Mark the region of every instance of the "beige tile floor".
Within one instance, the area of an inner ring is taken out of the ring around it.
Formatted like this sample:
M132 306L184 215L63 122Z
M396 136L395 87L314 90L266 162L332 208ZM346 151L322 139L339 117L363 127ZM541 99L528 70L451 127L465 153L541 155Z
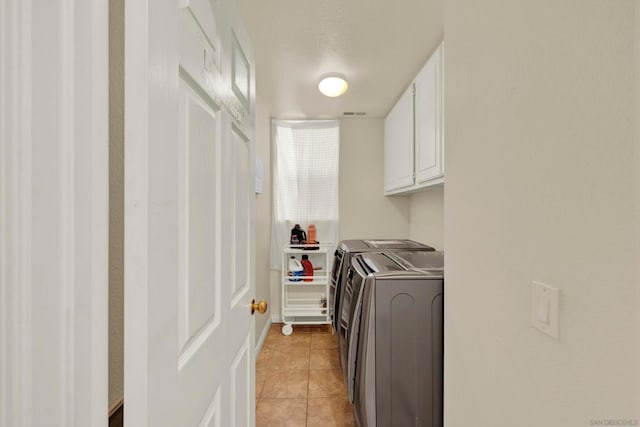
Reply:
M281 334L282 324L272 324L262 349L256 360L256 427L310 427L314 426L331 427L344 427L355 426L352 408L348 401L340 367L337 337L331 334L331 326L294 326L294 333L288 337Z

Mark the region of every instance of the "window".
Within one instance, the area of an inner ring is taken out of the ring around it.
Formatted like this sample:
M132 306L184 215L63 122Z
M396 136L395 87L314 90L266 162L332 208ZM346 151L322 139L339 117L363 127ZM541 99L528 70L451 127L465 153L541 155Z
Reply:
M295 224L300 224L305 230L309 224L316 224L318 241L337 243L339 211L338 201L339 141L339 122L334 120L295 121L273 120L272 128L274 152L273 179L274 184L272 237L271 246L271 268L280 269L281 251L289 242L291 230Z

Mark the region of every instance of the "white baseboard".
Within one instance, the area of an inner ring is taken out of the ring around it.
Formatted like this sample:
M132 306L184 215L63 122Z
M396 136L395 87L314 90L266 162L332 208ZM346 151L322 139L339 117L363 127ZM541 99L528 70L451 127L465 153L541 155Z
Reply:
M279 314L272 314L271 318L271 322L274 323L283 323L282 320L281 315Z
M270 318L268 318L266 323L261 333L257 343L256 346L256 350L255 352L256 356L259 354L263 346L271 326L272 322Z

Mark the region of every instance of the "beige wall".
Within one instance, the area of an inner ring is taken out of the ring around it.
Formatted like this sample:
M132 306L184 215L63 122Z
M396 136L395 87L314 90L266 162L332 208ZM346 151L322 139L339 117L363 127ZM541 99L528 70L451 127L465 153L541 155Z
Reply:
M640 355L640 4L636 0L635 7L635 92L635 117L634 121L635 127L635 164L634 168L635 174L635 203L636 237L636 259L635 263L636 267L636 335L635 339L636 347L636 355ZM635 415L640 414L640 362L637 362L635 380Z
M445 206L445 234L447 258L445 313L445 426L588 426L592 419L626 418L639 419L637 373L640 356L637 345L639 312L634 223L634 128L633 79L634 1L570 0L559 1L451 0L445 3L447 176ZM561 289L559 342L533 329L530 323L530 284L533 279Z
M270 116L262 99L257 95L256 100L255 129L255 158L262 160L264 172L263 179L263 193L255 195L254 207L255 211L255 290L256 300L265 299L270 304L267 313L255 316L255 331L256 345L273 310L274 301L271 296L270 260L271 211L270 134Z
M109 207L109 390L108 397L110 406L119 401L123 397L124 383L124 289L123 285L124 277L124 125L124 0L109 0L109 7L109 98L109 184L110 188Z
M437 185L439 186L430 187L412 195L410 198L410 238L417 241L425 243L439 250L444 250L444 185Z
M340 240L363 238L409 238L410 198L401 196L387 197L383 196L383 118L347 118L341 120L340 143L339 194Z

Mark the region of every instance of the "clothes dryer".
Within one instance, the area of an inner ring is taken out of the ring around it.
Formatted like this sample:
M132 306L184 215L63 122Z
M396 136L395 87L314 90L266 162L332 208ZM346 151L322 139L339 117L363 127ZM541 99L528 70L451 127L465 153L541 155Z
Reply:
M333 328L335 332L339 332L340 307L342 302L344 285L351 262L352 257L356 254L366 252L401 250L405 252L416 251L434 251L434 248L425 244L411 240L405 239L353 239L340 241L334 254L334 256L329 294L329 305Z

